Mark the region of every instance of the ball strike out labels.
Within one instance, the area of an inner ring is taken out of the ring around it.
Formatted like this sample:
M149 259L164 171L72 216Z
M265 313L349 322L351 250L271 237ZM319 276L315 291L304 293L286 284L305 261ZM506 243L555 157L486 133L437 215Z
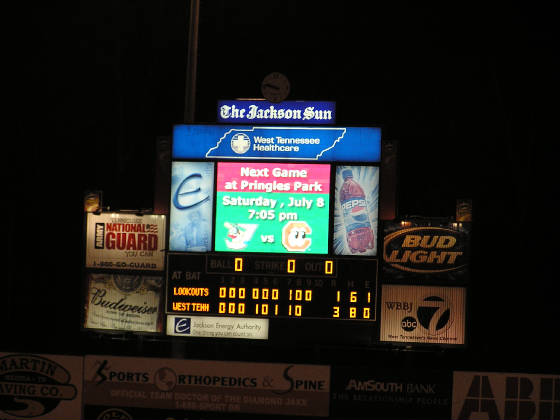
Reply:
M221 251L286 253L315 253L324 254L328 252L328 222L329 212L330 166L326 164L315 165L274 163L230 163L218 162L217 183L216 226L215 249Z

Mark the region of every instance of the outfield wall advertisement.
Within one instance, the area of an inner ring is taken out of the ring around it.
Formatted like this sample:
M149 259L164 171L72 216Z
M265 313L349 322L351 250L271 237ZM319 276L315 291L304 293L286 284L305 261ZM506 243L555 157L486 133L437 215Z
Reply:
M83 357L79 356L10 353L0 353L0 419L24 419L67 420L82 418L82 403Z
M560 375L490 372L477 372L455 371L453 375L453 394L452 419L462 420L487 419L560 419Z
M213 412L310 416L329 416L330 367L321 365L304 365L277 363L259 363L123 357L109 356L86 356L84 366L85 414L94 409L89 407L108 407L125 410L129 407L148 408L161 410L163 416L176 410Z

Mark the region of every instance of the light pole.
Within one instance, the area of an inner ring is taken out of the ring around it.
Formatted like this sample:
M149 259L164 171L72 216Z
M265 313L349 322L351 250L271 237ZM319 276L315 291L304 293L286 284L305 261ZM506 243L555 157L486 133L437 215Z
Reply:
M197 49L198 51L198 30L199 18L200 0L191 0L190 3L189 26L188 41L188 49L186 75L185 98L184 123L190 123L194 122L195 97L196 91Z

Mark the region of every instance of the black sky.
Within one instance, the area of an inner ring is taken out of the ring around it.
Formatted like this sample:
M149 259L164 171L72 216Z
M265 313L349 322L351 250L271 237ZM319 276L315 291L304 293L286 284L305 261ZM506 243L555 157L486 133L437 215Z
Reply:
M474 204L472 340L473 349L506 369L522 368L541 371L556 361L551 339L558 330L559 308L554 290L558 279L554 238L558 238L554 148L557 136L552 124L558 116L557 97L559 63L555 16L546 2L460 3L427 6L416 2L244 1L201 1L195 121L203 124L216 121L216 100L260 96L260 81L273 70L287 74L293 88L289 99L336 100L338 124L382 126L384 137L400 141L399 215L454 216L456 198L472 197ZM77 336L82 238L82 196L84 189L103 189L106 204L114 208L152 208L155 140L159 136L169 136L173 125L184 121L188 4L187 0L82 1L18 5L12 35L14 77L8 81L14 91L10 126L15 129L14 140L8 139L7 161L18 163L6 176L10 199L10 280L3 285L8 302L5 328L13 335L38 318L58 325L56 337ZM37 331L37 339L28 336L20 345L31 351L42 351L45 331ZM516 367L512 350L525 355Z

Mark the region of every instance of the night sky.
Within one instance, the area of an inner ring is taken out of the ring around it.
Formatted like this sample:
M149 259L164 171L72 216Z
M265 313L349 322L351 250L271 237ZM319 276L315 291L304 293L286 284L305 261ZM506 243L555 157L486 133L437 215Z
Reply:
M545 2L505 2L495 5L451 2L435 7L414 2L246 1L201 1L195 123L215 123L217 99L259 98L262 78L274 70L285 74L291 81L291 100L336 100L338 125L381 126L383 137L399 141L398 215L454 216L457 198L472 198L474 209L471 296L468 359L479 361L479 369L558 373L560 364L552 341L559 331L560 310L557 294L558 194L555 147L558 137L551 124L558 116L557 96L559 65L556 16ZM15 74L4 81L12 91L8 126L16 137L7 139L5 184L10 198L7 204L10 278L2 283L2 338L0 350L63 353L81 352L79 328L83 229L82 197L85 189L103 189L104 204L116 209L153 208L155 146L157 137L171 135L172 127L184 118L189 3L185 0L81 1L28 3L17 6L8 64ZM23 329L25 338L16 338Z

